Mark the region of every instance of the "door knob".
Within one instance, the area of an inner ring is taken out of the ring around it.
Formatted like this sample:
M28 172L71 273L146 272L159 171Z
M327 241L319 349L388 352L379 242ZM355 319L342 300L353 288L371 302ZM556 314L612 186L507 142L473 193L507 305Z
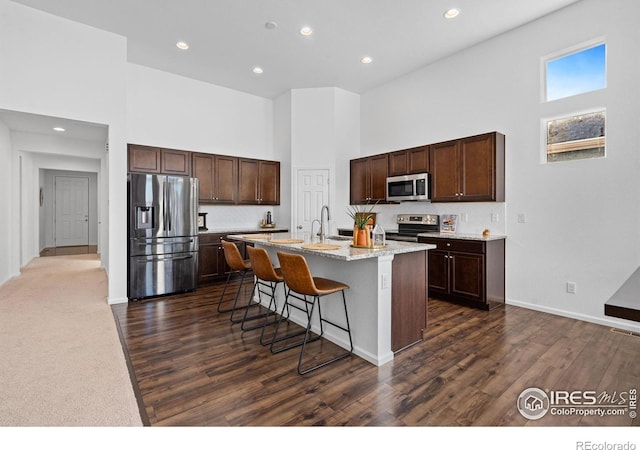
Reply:
M302 225L298 225L297 228L297 229L301 230L303 227Z

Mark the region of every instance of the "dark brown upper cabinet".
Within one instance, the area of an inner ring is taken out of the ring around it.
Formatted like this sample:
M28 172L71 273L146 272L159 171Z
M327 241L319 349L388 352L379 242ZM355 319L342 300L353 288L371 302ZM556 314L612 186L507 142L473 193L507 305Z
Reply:
M431 202L456 202L505 201L505 136L499 133L494 132L430 145Z
M201 204L236 204L237 194L238 158L231 156L196 153L192 153L193 174L199 181L199 200Z
M410 174L429 172L429 145L417 147L388 153L388 176L398 176Z
M137 172L161 174L191 176L191 153L187 151L177 150L134 144L128 144L129 172Z
M280 205L280 163L276 161L259 160L244 158L239 158L238 163L238 204Z
M388 172L388 154L384 154L356 159L350 161L350 204L366 204L371 202L386 201L386 180Z

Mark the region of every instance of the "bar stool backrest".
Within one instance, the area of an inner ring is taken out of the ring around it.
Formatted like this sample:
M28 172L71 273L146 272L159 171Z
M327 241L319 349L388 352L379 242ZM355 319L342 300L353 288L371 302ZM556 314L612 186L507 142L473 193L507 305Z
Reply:
M264 248L256 248L251 246L247 246L247 250L254 275L260 279L265 281L276 282L283 281L283 277L277 273L273 266L270 257Z
M284 278L285 282L290 289L302 295L318 295L319 293L316 287L311 273L306 260L302 255L280 252L276 252L280 263L280 268Z
M242 257L237 246L233 243L228 241L221 240L223 247L224 254L227 264L232 270L239 271L250 269L251 267Z

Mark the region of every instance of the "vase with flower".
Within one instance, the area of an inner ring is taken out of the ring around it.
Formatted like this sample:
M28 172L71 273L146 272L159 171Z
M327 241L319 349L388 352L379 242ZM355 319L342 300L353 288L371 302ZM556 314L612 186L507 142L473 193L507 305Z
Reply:
M365 208L361 210L357 205L349 207L347 213L354 220L353 241L353 246L358 247L371 247L370 227L375 219L375 214L373 210L377 202L368 209Z

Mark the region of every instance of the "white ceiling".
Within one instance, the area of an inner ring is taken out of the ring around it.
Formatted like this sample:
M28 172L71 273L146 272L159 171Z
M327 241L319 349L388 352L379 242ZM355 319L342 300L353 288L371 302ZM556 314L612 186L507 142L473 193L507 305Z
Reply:
M14 131L27 132L60 137L70 139L77 139L105 143L107 142L108 134L108 127L105 125L80 121L7 110L0 110L0 121L4 122L8 128ZM60 127L64 129L64 132L55 131L53 127Z
M361 93L435 61L566 6L579 0L108 0L13 0L16 2L127 37L128 61L267 98L273 98L293 88L337 87L357 93ZM443 19L444 10L454 6L461 9L461 14L454 20ZM297 32L303 24L312 27L314 34L305 38ZM178 50L175 45L180 39L191 45L188 51ZM360 58L367 55L374 59L370 65L360 64ZM265 69L262 75L252 74L252 68L257 65ZM267 21L277 22L277 27L271 30L264 27Z

